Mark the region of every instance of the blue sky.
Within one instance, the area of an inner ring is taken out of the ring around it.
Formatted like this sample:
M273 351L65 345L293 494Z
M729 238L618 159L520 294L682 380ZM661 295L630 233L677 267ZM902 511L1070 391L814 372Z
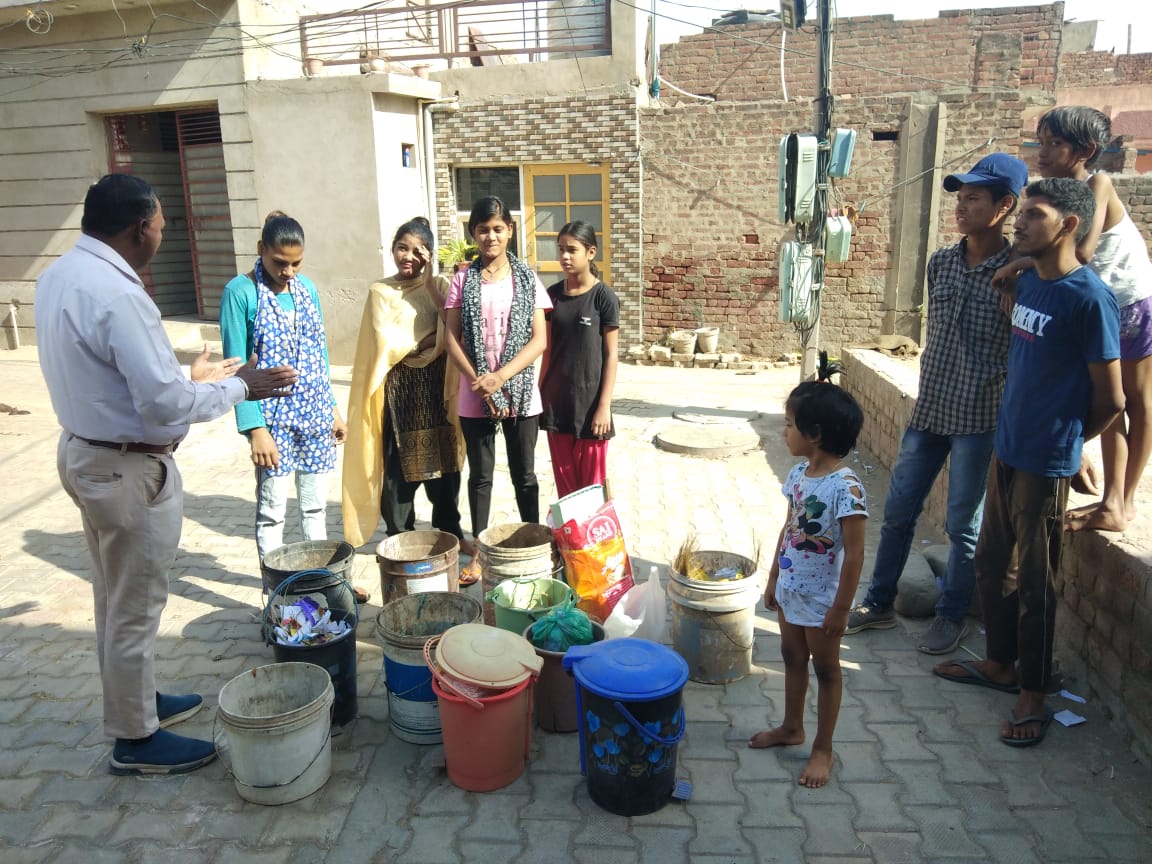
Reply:
M1152 52L1152 4L1144 0L1065 0L1065 20L1098 20L1096 50L1114 49L1119 54L1126 50L1128 24L1132 25L1132 49L1133 53ZM779 8L778 0L656 0L657 13L665 17L658 21L658 42L665 43L675 41L681 34L695 32L725 11L742 8L775 10ZM942 9L983 8L1028 5L1027 0L986 0L942 2L938 0L833 0L838 17L884 14L891 14L899 19L933 17ZM814 19L817 0L809 0L809 20ZM633 0L637 6L648 6L647 0Z

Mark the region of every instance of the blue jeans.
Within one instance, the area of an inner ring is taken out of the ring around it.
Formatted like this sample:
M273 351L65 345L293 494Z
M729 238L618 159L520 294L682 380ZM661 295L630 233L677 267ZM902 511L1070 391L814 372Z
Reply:
M256 467L256 539L258 554L261 560L270 552L282 546L286 519L288 492L295 481L302 530L305 540L327 540L326 525L326 501L329 473L315 474L298 471L286 475L272 476L264 469Z
M929 493L946 460L949 464L946 531L951 542L949 558L936 609L937 616L953 621L961 621L969 610L975 585L974 553L982 517L989 468L994 442L994 431L967 435L944 435L908 428L904 435L893 472L884 510L884 519L871 582L864 604L882 610L892 608L897 592L897 584L908 559L917 521Z

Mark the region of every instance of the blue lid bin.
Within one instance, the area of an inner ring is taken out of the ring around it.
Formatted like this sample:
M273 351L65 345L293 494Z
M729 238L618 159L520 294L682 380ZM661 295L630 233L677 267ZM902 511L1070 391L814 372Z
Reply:
M563 659L563 668L575 675L582 772L587 778L589 797L605 810L624 817L656 812L671 800L676 782L677 750L686 728L681 692L690 672L683 658L668 647L644 639L624 638L569 648Z

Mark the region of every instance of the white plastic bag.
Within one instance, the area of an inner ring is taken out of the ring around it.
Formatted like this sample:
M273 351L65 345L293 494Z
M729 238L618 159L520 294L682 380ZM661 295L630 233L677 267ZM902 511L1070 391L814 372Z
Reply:
M647 581L631 588L619 600L603 625L607 639L629 637L641 638L656 642L663 641L667 616L665 592L660 580L657 566L651 565Z

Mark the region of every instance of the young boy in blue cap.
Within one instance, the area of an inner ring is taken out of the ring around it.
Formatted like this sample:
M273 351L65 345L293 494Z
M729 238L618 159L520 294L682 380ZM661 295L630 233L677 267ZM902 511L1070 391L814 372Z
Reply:
M908 559L918 517L946 459L949 463L946 529L952 544L933 623L917 644L921 652L938 655L955 650L966 631L965 619L975 586L974 557L1008 356L1010 326L991 278L1008 261L1012 253L1003 228L1027 180L1027 167L1019 158L997 152L981 159L969 172L946 176L942 186L956 195L955 217L961 241L933 253L927 268L927 337L920 363L919 396L892 473L871 583L864 601L851 612L846 633L895 627L894 603L900 577Z

